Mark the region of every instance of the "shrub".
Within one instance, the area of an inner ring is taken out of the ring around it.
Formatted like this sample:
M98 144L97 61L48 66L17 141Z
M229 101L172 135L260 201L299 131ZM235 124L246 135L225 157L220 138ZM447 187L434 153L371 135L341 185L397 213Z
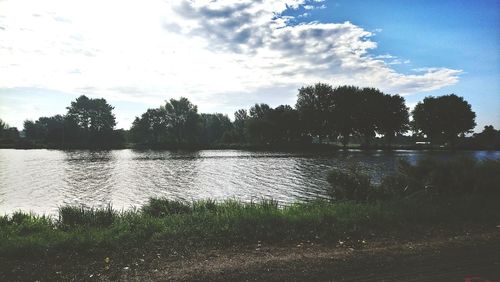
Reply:
M338 169L331 170L328 175L327 180L331 185L328 191L331 197L336 200L343 200L364 201L368 200L369 197L373 190L370 177L362 172L361 171L360 167L355 166L351 166L345 171Z
M327 179L330 184L328 191L333 200L349 200L358 201L394 199L408 197L420 197L429 198L476 194L493 195L500 195L500 160L490 160L478 161L466 158L442 161L428 158L420 160L414 166L405 160L400 160L395 174L384 177L379 185L372 185L370 177L363 173L359 166L350 166L345 170L335 169L330 172Z

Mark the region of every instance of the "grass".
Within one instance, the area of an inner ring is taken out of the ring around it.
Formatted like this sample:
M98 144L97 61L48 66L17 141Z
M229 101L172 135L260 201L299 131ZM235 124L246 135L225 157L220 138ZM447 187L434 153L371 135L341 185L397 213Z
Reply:
M326 242L333 242L349 236L366 237L378 234L395 232L400 234L405 233L418 232L418 226L452 226L459 227L465 224L482 224L494 226L500 223L500 208L496 198L475 195L436 200L423 201L414 199L404 199L380 201L364 203L348 201L335 203L326 201L317 201L306 203L300 203L279 207L277 201L262 201L258 203L245 203L234 201L217 202L210 200L189 203L164 199L152 199L140 210L121 212L114 211L110 206L102 209L88 209L77 207L64 207L60 209L58 219L17 212L9 216L0 217L0 256L9 257L32 256L73 252L88 252L129 248L139 248L145 244L155 244L181 247L201 245L206 246L254 243L260 241L273 243L292 242L308 240Z

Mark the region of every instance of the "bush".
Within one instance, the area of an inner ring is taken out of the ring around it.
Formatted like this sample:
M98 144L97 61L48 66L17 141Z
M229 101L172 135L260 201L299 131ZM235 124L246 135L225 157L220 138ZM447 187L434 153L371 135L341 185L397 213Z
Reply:
M364 201L368 200L369 197L373 190L373 186L371 184L371 180L369 176L361 172L360 167L356 166L351 166L345 172L339 169L335 169L331 171L328 175L327 180L331 186L328 191L331 197L336 200L343 200Z
M329 192L334 200L352 200L357 201L394 199L408 197L420 197L429 198L476 194L491 195L500 195L500 160L490 160L478 161L466 158L443 161L432 159L421 159L415 166L404 160L399 161L397 172L383 178L380 185L372 185L369 177L361 172L358 167L350 167L346 172L335 168L328 176L328 181L331 185Z

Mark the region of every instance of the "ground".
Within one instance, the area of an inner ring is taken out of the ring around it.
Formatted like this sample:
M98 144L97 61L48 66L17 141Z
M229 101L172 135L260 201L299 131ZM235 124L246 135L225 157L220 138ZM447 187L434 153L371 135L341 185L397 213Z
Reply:
M500 226L488 228L473 229L458 231L434 231L426 236L402 239L392 237L361 241L347 240L329 244L309 242L300 242L292 244L266 244L260 241L252 245L198 248L196 249L157 245L134 250L122 250L118 253L85 255L81 254L42 258L10 259L0 263L0 281L20 280L43 281L66 280L89 280L106 281L111 280L134 281L381 281L463 281L479 277L483 280L468 280L471 281L500 281Z

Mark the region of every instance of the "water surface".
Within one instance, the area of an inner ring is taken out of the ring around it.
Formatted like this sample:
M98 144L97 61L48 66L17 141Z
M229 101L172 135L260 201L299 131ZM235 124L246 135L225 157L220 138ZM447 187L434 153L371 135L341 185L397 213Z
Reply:
M262 198L273 198L283 204L326 196L326 174L331 168L344 167L353 163L358 163L376 179L383 175L394 171L398 159L405 158L413 162L422 157L446 158L464 156L480 159L489 158L500 159L500 152L473 151L455 152L406 151L402 150L392 152L380 151L363 151L349 150L325 154L309 153L293 153L259 152L235 150L208 150L188 152L119 150L103 151L73 150L69 151L55 150L26 150L0 149L0 214L10 213L17 210L30 211L41 214L55 214L59 206L70 204L100 207L110 203L114 208L125 209L140 206L150 197L167 197L172 199L191 200L209 198L219 200L230 198L245 201L258 200Z

